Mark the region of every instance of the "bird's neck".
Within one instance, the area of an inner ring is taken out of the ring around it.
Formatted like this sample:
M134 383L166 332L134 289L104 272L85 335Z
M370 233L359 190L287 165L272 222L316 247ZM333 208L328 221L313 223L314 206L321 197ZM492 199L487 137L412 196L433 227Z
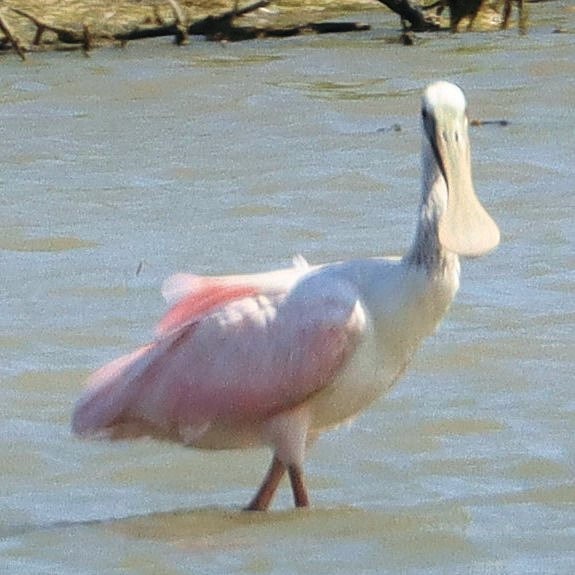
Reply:
M428 169L423 168L425 176L422 185L422 200L419 207L418 220L414 240L410 249L404 259L408 264L425 269L432 276L442 273L447 268L458 268L458 256L444 249L440 242L438 232L438 224L447 204L447 185L437 165L428 158L424 157L424 162L429 161Z

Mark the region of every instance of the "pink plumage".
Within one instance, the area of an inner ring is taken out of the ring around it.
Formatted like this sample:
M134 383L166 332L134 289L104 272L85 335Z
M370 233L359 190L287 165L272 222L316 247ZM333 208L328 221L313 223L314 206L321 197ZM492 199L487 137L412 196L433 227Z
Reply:
M197 276L193 276L196 285L194 290L179 301L173 306L158 324L156 332L160 335L165 335L185 325L200 319L204 315L208 314L211 310L237 299L257 295L256 287L245 285L230 285L215 278L205 278Z
M282 290L276 280L272 289L259 289L253 284L233 283L233 278L195 278L190 292L183 295L159 322L156 341L103 367L90 378L85 395L78 401L73 418L73 430L80 435L107 435L114 438L148 435L182 442L191 445L223 448L265 443L263 424L278 413L291 410L330 383L357 343L364 324L354 314L354 299L332 297L331 302L318 307L313 288L304 294L290 286L294 283L292 276ZM302 273L294 269L295 278Z

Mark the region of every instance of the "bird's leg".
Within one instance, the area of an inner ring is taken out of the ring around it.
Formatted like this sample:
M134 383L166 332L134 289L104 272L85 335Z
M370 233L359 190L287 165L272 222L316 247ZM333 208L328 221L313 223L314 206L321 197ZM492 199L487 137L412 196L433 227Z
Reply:
M272 463L266 476L258 491L245 510L252 511L262 511L267 510L283 476L286 470L286 466L275 456L273 457Z
M296 464L288 466L288 472L291 484L296 507L308 507L310 504L308 493L305 485L302 467Z

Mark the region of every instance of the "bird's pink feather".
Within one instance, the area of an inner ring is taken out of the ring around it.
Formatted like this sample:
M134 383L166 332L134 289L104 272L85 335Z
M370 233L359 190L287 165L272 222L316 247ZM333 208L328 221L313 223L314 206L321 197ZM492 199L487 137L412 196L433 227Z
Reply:
M115 423L121 415L126 405L130 403L132 396L136 390L132 384L143 371L153 356L154 344L149 344L138 349L109 363L92 374L87 383L87 388L75 406L72 421L72 430L79 435L93 434L104 431Z
M207 430L212 425L236 428L257 425L276 414L294 407L329 384L355 348L364 326L356 311L356 299L333 291L328 297L317 287L270 294L260 293L255 287L218 282L211 278L205 278L202 287L183 297L160 322L159 337L155 342L104 367L94 375L85 396L79 401L74 418L74 428L78 433L110 430L110 436L152 435L187 441L191 430Z
M245 285L230 285L215 278L195 277L194 290L183 297L167 312L157 326L156 331L159 336L166 335L200 318L216 308L222 306L231 301L250 296L256 295L257 291L256 287Z

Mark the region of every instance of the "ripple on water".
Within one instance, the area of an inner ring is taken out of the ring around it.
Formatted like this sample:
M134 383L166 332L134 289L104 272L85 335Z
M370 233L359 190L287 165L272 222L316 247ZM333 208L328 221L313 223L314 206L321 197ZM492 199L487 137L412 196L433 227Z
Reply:
M5 250L15 252L62 252L79 249L92 248L98 245L95 242L71 236L24 237L20 235L14 234L0 238L0 250Z

